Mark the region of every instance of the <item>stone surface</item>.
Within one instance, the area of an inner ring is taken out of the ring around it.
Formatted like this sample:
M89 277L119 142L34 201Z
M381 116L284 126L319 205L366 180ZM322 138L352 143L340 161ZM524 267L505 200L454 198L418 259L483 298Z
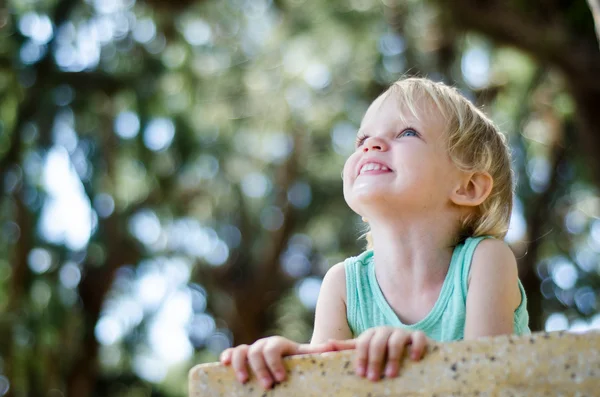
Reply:
M506 336L448 343L438 343L430 345L424 358L418 362L406 360L402 363L400 376L373 383L355 375L352 366L353 351L325 353L318 355L304 355L285 358L284 363L288 371L288 379L267 392L254 378L242 386L235 378L232 369L216 363L195 366L189 373L189 397L238 396L280 397L287 396L309 397L334 396L413 396L417 395L444 396L600 396L600 331L583 334L557 333L538 333L525 337Z

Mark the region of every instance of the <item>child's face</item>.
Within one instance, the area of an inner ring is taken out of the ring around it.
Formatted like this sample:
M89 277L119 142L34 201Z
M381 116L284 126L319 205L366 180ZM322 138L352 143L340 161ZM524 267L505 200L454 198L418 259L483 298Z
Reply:
M366 112L357 135L356 151L346 160L343 175L345 201L355 212L368 218L372 215L390 213L395 214L406 213L415 214L445 209L450 203L449 196L459 179L459 171L449 157L444 140L444 119L435 106L424 100L415 101L420 118L415 118L408 109L400 106L393 94L389 96L384 95L375 100ZM370 163L377 164L377 168L364 167Z

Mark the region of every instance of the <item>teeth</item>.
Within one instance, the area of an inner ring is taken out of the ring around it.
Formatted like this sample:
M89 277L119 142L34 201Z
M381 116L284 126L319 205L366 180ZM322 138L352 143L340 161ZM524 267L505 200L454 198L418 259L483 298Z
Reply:
M363 165L360 171L360 175L361 174L367 171L375 170L379 170L390 171L388 170L390 169L385 166L379 164L373 163L365 163L367 164Z

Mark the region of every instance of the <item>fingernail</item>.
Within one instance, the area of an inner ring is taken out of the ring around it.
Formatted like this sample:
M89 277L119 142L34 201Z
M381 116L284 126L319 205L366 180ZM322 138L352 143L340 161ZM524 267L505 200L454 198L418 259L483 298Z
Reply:
M391 365L387 365L385 371L386 377L392 377L393 373L393 369Z
M244 374L240 372L239 371L236 375L237 378L239 382L244 383L246 381L246 377L245 374Z
M376 379L376 375L374 371L372 370L371 369L368 373L368 378L372 380L375 380Z
M359 366L357 369L357 374L362 377L365 376L365 367L363 366Z
M261 383L262 383L264 388L267 389L269 388L271 384L271 380L270 379L265 377L261 379Z
M281 372L282 371L277 371L275 374L276 380L280 382L284 380L285 376L285 373Z

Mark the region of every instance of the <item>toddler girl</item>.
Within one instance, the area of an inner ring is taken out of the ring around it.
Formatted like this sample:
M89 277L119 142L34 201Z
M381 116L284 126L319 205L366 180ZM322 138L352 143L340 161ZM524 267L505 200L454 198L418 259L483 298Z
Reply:
M509 150L504 137L487 117L453 88L423 78L409 78L397 81L371 104L362 121L356 140L356 149L346 161L343 172L344 197L349 206L369 224L367 251L332 267L324 278L317 305L313 337L310 344L299 344L278 336L261 339L250 346L244 345L225 350L221 356L221 363L232 366L240 382L248 380L248 364L266 389L286 378L282 357L286 355L349 349L356 349L354 367L358 375L376 381L383 375L393 377L397 375L401 358L405 350L415 361L422 357L428 340L449 341L505 334L529 334L525 292L518 278L516 260L510 248L502 241L507 231L512 210L513 184Z

